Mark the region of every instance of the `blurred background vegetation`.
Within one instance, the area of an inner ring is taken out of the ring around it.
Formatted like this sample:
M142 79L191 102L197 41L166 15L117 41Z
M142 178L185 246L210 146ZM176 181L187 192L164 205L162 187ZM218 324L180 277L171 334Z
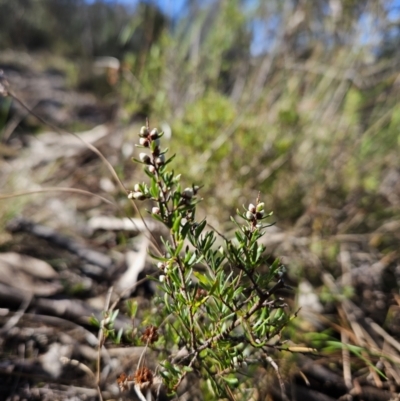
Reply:
M372 232L388 221L400 218L400 171L399 164L400 128L399 81L400 61L400 3L396 1L375 1L333 0L316 2L302 1L212 0L206 2L189 0L180 2L154 1L14 0L0 0L0 60L2 69L21 73L33 70L64 75L69 89L93 94L104 103L104 116L79 122L49 114L59 125L74 129L87 127L99 122L114 121L123 126L149 118L154 126L166 122L172 131L170 147L177 153L177 170L184 168L186 181L204 184L204 209L221 224L241 205L254 198L260 190L269 208L274 211L278 226L285 229L295 228L305 235L321 238L336 234ZM4 144L21 135L43 129L25 117L9 131L9 123L13 116L13 105L9 99L2 99L0 106L0 121ZM394 243L376 240L384 252L393 251ZM107 72L105 76L95 72L98 66ZM114 165L123 175L124 167Z
M105 99L116 101L125 112L125 121L148 116L155 122L167 121L173 129L172 146L178 149L178 159L182 163L190 157L189 178L203 182L212 197L216 213L226 210L227 215L232 214L232 207L251 197L259 190L268 197L268 202L282 224L292 225L306 213L316 213L315 208L334 208L342 216L341 223L350 217L344 206L352 200L373 213L345 224L345 230L370 230L392 213L396 215L400 192L386 200L383 185L398 166L400 110L398 104L398 93L400 5L395 1L372 1L334 0L317 2L297 1L218 0L205 2L192 1L180 2L142 2L63 0L1 0L0 5L0 49L41 54L62 59L72 85L81 90L90 90ZM116 77L99 83L89 66L104 56L116 57L120 63ZM339 230L339 225L314 224L309 228L324 234Z
M35 110L60 126L75 130L90 128L99 123L114 122L121 128L149 117L153 126L162 125L172 132L169 145L177 154L176 169L185 171L185 182L203 184L204 208L214 224L223 225L239 206L255 199L259 191L274 214L278 228L296 231L299 235L321 239L335 235L373 232L389 221L400 219L400 173L399 158L400 136L399 74L400 68L400 1L378 1L330 0L315 2L306 1L252 0L166 1L0 0L0 67L6 72L29 76L34 71L48 77L63 76L67 89L83 95L88 93L97 99L96 107L85 104L75 113L65 113L64 95L54 99L51 90L46 99L35 100L45 88L40 79L25 99ZM0 127L3 144L11 144L27 135L45 130L43 125L23 114L15 120L18 105L4 98L0 104ZM318 256L336 265L337 251L317 244ZM112 163L124 181L129 186L132 167L121 162ZM379 236L374 241L380 252L389 253L398 245ZM28 83L19 88L23 98ZM134 142L129 133L124 142Z
M109 122L120 128L140 124L149 116L152 126L160 125L166 129L172 151L177 154L175 170L184 172L186 183L203 184L204 207L213 224L222 227L239 206L255 199L259 190L268 208L273 210L278 229L309 240L306 253L295 247L279 251L289 259L298 276L308 271L308 279L319 285L321 270L339 275L341 247L345 236L368 234L366 248L380 257L398 252L400 209L400 51L400 2L395 0L323 0L319 1L289 0L254 0L162 1L0 0L0 67L6 72L26 74L32 70L65 77L68 89L83 95L89 93L101 102L100 112L88 119L56 118L56 113L48 112L47 119L74 131ZM9 125L18 109L9 98L0 101L0 139L4 146L24 145L23 137L45 130L40 123L21 116L18 124ZM135 183L124 161L122 156L112 162L125 184ZM128 130L123 142L134 143L133 134ZM9 158L16 155L2 147L3 157ZM57 112L65 106L55 104Z

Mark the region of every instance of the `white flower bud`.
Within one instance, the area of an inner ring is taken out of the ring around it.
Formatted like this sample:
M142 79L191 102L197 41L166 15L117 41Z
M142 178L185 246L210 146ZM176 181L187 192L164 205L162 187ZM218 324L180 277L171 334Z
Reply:
M148 164L149 164L151 159L150 160L150 156L145 153L140 153L139 156L139 158L143 163Z
M133 192L133 198L137 200L142 200L146 199L146 196L141 192Z
M165 163L165 159L164 155L162 155L158 156L155 160L155 163L158 165L163 165Z
M264 211L262 210L256 213L256 218L259 219L263 218L264 214Z
M249 211L254 214L255 212L256 214L256 206L253 204L249 204L248 208L248 212Z
M192 188L187 188L182 192L182 196L186 198L191 199L193 197L194 193Z
M166 277L165 275L160 275L159 278L159 280L161 283L165 281Z
M157 171L156 170L155 167L152 165L151 164L148 168L148 171L153 174Z
M135 184L134 187L134 191L136 192L140 192L140 188L139 184Z
M141 146L148 147L149 147L150 142L149 141L147 138L141 138L139 139L139 143Z
M149 134L149 130L146 128L148 127L142 126L140 130L139 136L143 138L148 136Z
M261 202L257 204L256 211L259 212L263 211L265 206L264 202Z
M252 212L248 211L247 210L246 215L247 220L252 221L255 219L255 215Z
M160 213L160 208L158 207L153 207L152 210L152 214L154 214L159 215Z
M159 136L159 134L157 128L155 128L151 130L150 135L151 139L154 140L158 138Z

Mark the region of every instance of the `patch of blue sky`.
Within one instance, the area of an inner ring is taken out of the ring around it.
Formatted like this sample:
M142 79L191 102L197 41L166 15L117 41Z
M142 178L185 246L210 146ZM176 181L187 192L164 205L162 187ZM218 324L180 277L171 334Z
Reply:
M389 20L393 22L398 21L400 20L400 0L392 0L387 3L386 8L388 15Z
M249 27L251 31L252 35L252 41L250 47L250 51L253 56L258 56L270 52L276 44L281 17L279 15L275 15L266 20L262 18L254 18Z
M242 0L243 12L252 17L248 26L253 38L250 51L253 56L258 56L269 52L274 48L281 19L279 11L276 7L280 3L272 2L267 2L263 3L258 0ZM91 4L97 1L109 3L123 4L133 10L141 1L155 4L164 13L171 18L172 21L176 21L187 16L191 6L198 8L202 8L207 6L217 0L199 0L195 1L187 0L84 0ZM376 25L372 16L367 12L360 15L358 33L356 43L361 46L369 45L373 47L378 45L382 38L382 32ZM390 0L385 3L385 8L388 14L389 19L393 22L400 20L400 0ZM268 18L257 18L257 13L260 6L271 16ZM329 13L329 6L325 11Z
M98 2L98 1L110 4L114 3L117 4L122 4L126 6L131 9L137 7L140 2L152 3L158 6L162 12L169 16L170 18L175 19L182 17L185 13L185 9L187 6L188 0L146 0L142 1L138 0L86 0L86 3L91 4Z

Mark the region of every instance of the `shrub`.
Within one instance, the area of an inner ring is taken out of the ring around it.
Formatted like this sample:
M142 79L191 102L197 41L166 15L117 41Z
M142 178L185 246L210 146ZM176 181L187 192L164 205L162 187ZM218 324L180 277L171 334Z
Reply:
M156 325L148 327L142 338L148 344L163 344L163 357L159 364L159 374L169 393L175 393L183 379L190 372L195 371L204 379L215 396L228 396L239 384L240 372L248 370L255 365L273 363L270 352L282 347L282 331L287 325L290 318L285 301L278 294L278 290L286 287L283 276L284 268L277 259L270 265L263 245L258 240L264 235L270 213L265 213L265 204L259 199L237 212L240 222L231 218L237 228L233 239L227 238L208 225L206 220L196 221L196 206L200 200L198 186L183 188L180 183L180 175L176 175L169 167L174 157L167 158L168 149L162 150L160 143L163 133L146 125L140 129L139 147L146 149L135 161L143 165L151 183L136 184L127 197L136 200L151 200L153 204L149 214L169 229L169 238L162 239L163 247L159 254L153 254L160 272L156 280L159 284L159 296L156 302L159 312ZM143 364L131 378L139 395L154 379Z

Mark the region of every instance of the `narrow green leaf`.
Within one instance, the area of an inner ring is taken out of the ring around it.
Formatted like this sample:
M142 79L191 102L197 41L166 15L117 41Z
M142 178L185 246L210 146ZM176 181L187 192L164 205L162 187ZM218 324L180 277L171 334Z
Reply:
M175 233L179 233L180 228L180 224L182 217L181 215L176 215L178 216L174 216L174 219L172 228L172 232Z
M198 224L195 230L195 235L196 239L199 238L200 235L204 229L207 223L206 220L204 220Z

